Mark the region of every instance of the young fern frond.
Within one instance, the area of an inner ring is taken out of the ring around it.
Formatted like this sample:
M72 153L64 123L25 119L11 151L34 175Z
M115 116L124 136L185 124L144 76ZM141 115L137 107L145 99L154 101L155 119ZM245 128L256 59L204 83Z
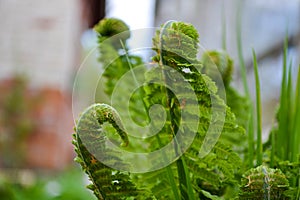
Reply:
M98 47L100 55L98 59L102 65L103 73L99 82L104 85L104 91L110 100L117 85L121 78L128 73L129 73L138 67L139 76L137 78L133 73L132 77L122 80L122 86L123 90L118 90L118 94L113 96L113 101L123 106L125 96L128 96L128 89L136 86L137 82L142 82L143 76L147 68L143 64L141 57L129 54L128 51L127 42L130 37L130 32L128 26L121 20L113 18L107 18L100 21L93 29L98 33ZM145 125L148 119L144 109L140 109L144 107L142 99L144 95L143 89L138 89L130 98L129 105L130 115L124 116L123 110L128 108L123 108L120 106L116 109L121 113L123 118L133 118L134 121L139 124ZM127 128L130 128L130 124L126 124Z
M105 104L95 104L87 108L80 117L76 125L73 143L77 154L76 161L80 163L83 169L88 175L92 183L88 186L94 193L98 199L130 199L134 198L139 199L153 199L151 192L145 189L137 189L136 185L132 180L132 176L129 172L124 172L114 169L119 166L121 168L129 164L124 161L116 151L110 148L110 141L107 140L108 136L117 146L121 143L116 134L121 139L123 146L129 145L129 138L125 132L118 114L112 107ZM136 56L128 55L124 54L124 47L126 48L126 41L130 36L127 25L119 19L109 18L101 21L96 25L94 29L98 34L99 49L100 55L99 60L102 65L104 70L103 74L106 94L110 97L118 81L125 73L129 71L132 66L135 67L141 63L141 58ZM134 108L138 103L139 93L133 98L133 103L129 104ZM130 85L131 83L127 82L123 85ZM123 54L119 53L123 50Z
M181 159L184 159L190 171L187 176L192 176L193 183L208 181L201 185L203 189L211 190L208 188L212 187L220 189L220 185L234 180L232 176L228 177L229 172L236 172L236 163L228 162L228 155L224 154L229 146L225 148L223 152L217 151L227 145L222 143L223 137L221 136L217 144L207 156L202 159L199 156L200 147L204 145L205 137L212 121L212 105L216 106L221 112L223 108L225 112L225 118L215 116L210 135L218 137L218 131L220 130L225 134L227 132L241 134L244 130L236 124L234 115L226 105L222 99L217 94L217 89L215 85L209 77L199 72L201 68L201 63L197 60L196 56L198 52L198 33L191 25L180 22L172 22L172 24L167 28L157 32L154 40L154 49L157 53L153 60L159 63L160 69L164 70L163 73L167 80L172 81L172 87L182 91L175 97L171 97L168 102L174 102L169 109L174 111L170 115L173 119L175 126L178 124L190 124L199 122L196 135L190 147L183 155ZM193 99L192 96L178 79L171 79L172 75L175 71L180 74L186 82L190 84L197 99ZM225 168L221 167L216 171L216 167L215 162L217 159L221 160L220 165L227 163ZM188 134L194 131L188 125L184 127L184 134ZM186 112L188 119L182 119L176 114ZM232 150L228 151L231 156L240 161L239 157ZM148 91L146 99L151 101L153 95ZM210 157L214 155L216 160L206 160L206 157ZM161 93L156 91L157 87L153 89L152 94ZM198 172L205 171L206 173L189 173L195 170ZM217 178L206 178L211 173L210 177L219 177ZM207 188L203 188L204 185L211 185ZM152 101L152 104L159 103ZM194 108L198 109L196 113ZM184 103L182 103L184 97Z
M215 50L211 51L206 51L202 56L201 60L203 64L203 68L202 68L201 72L209 76L213 81L218 82L222 81L222 85L223 83L226 95L224 100L231 109L231 111L235 114L238 124L246 129L248 122L249 117L248 112L250 108L250 99L239 94L239 92L230 85L232 78L232 74L234 70L234 63L232 59L227 52L223 51L218 51ZM238 140L242 140L239 137Z
M104 42L105 40L110 39L109 42L113 48L117 50L122 48L122 46L120 42L120 40L124 42L129 38L130 38L130 34L128 26L121 20L114 18L106 18L102 20L94 27L95 32L99 34L98 41L100 43Z
M203 68L200 72L207 74L210 78L216 82L218 79L220 75L221 77L225 88L229 86L230 83L232 78L233 68L233 61L226 52L222 51L206 51L202 56L201 60L203 63Z
M98 61L103 64L102 68L104 69L103 76L105 78L105 90L106 94L110 96L112 93L118 80L127 72L133 67L133 68L142 64L142 60L139 56L129 55L127 53L127 41L130 37L130 32L128 26L122 21L118 19L111 18L107 18L100 21L93 29L98 33L98 37L99 51L100 55Z
M103 125L107 123L111 124L122 139L122 146L126 146L129 143L127 135L124 131L117 113L113 108L105 104L95 104L85 110L77 122L74 137L73 143L75 147L75 150L78 156L75 160L81 165L83 169L88 175L92 183L88 188L92 190L98 199L125 199L128 197L134 197L138 195L139 191L131 180L129 173L118 171L102 163L113 163L115 166L120 165L124 165L124 161L121 160L117 153L108 147L106 135ZM101 158L101 162L97 159Z

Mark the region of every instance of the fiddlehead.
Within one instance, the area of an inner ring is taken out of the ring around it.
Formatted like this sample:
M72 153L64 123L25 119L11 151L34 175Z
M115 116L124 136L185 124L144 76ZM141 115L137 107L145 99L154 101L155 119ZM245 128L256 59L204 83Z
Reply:
M91 128L91 124L94 129L97 125L95 120L97 120L98 124L101 126L106 122L110 123L115 129L117 133L121 138L123 142L120 146L127 146L129 142L128 137L122 125L121 120L116 110L110 106L106 104L95 104L86 109L86 110L81 116L77 124L77 129L76 127L77 132L89 130L86 128ZM90 136L93 137L98 137L95 132L91 132ZM100 135L104 133L103 132L99 131ZM95 122L92 125L91 122ZM93 141L89 141L87 142L91 142ZM89 143L86 145L90 145Z
M123 129L120 119L116 111L111 107L105 104L94 104L85 110L79 119L76 125L73 143L78 156L75 160L80 163L83 169L88 175L92 183L89 187L99 199L125 199L128 197L134 197L138 195L138 191L131 180L129 173L118 171L104 164L110 163L115 166L118 165L124 165L124 162L117 153L109 147L107 136L107 132L105 132L105 123L110 123L115 130L117 134L122 138L122 146L128 145L128 139L127 135ZM101 158L101 162L97 160Z
M188 150L183 154L183 158L187 164L190 171L197 172L193 174L193 186L201 193L206 190L214 193L214 191L221 191L225 184L234 181L234 175L237 165L241 164L239 156L234 153L230 147L231 144L222 138L227 135L243 134L244 130L236 124L234 115L226 105L222 99L217 94L217 87L208 76L199 72L202 67L196 56L198 52L198 33L192 25L180 22L168 22L156 34L155 38L153 39L154 49L158 54L152 59L160 65L153 69L153 74L157 75L159 70L163 71L163 79L168 87L172 82L172 88L177 88L182 92L175 96L167 92L167 96L160 98L161 100L169 99L165 102L161 102L152 96L156 94L164 94L168 89L161 87L156 87L147 90L145 99L148 104L169 104L170 117L169 120L170 127L165 131L181 130L180 124L190 124L184 128L184 134L189 134L194 131L191 124L198 124L196 130L196 135L193 142ZM175 72L179 73L185 82L189 83L192 87L192 93L196 95L196 99L182 86L182 82L172 76ZM182 111L188 114L188 118L181 118ZM152 77L158 77L152 74ZM203 157L202 160L199 155Z
M124 44L129 37L130 37L130 34L128 26L122 21L118 19L114 18L106 18L102 20L94 27L94 29L99 35L98 39L100 43L113 36L117 36L118 37L114 37L112 41L111 39L110 42L116 50L117 49L122 49L122 44L121 46L120 39Z
M226 52L222 51L206 51L202 56L201 60L203 64L202 73L204 73L211 77L214 82L218 79L219 74L221 74L225 88L228 86L232 78L233 68L233 61Z
M141 81L144 77L143 75L146 69L142 61L141 57L130 54L127 48L127 41L130 37L131 33L127 25L121 20L113 18L107 18L100 21L93 29L98 33L98 47L100 55L98 59L102 65L103 73L100 81L101 85L98 85L102 88L104 85L104 91L110 100L110 105L114 106L122 115L122 119L131 119L138 124L145 125L145 121L147 121L147 115L145 114L144 107L142 100L144 94L143 90L139 89L130 97L129 104L130 113L126 116L124 110L128 108L123 105L124 101L124 97L129 95L130 88L136 87L136 83ZM139 76L127 78L125 81L124 77L128 76L128 71L131 76L138 67ZM117 85L122 78L122 89L117 91L118 85ZM125 123L127 128L131 128L131 123ZM112 100L113 92L117 93ZM132 80L138 79L136 82L132 81ZM112 101L117 102L115 105ZM116 106L121 105L123 106L116 107Z
M156 36L153 39L153 48L157 53L157 55L153 57L153 60L157 62L163 62L160 64L166 65L170 67L174 67L176 69L180 68L180 71L186 67L199 67L199 62L196 57L198 50L199 35L195 28L190 24L179 22L170 21L163 25L161 29L156 32Z
M242 95L235 89L230 85L232 78L234 67L233 59L229 56L227 52L221 51L206 51L202 56L201 61L203 65L201 72L207 75L214 81L217 83L219 82L219 78L220 74L223 82L218 84L224 84L225 93L224 100L231 109L231 110L235 115L237 119L237 123L241 126L247 129L248 125L249 112L250 106L250 100ZM237 144L242 142L240 141L246 141L239 137L231 137L231 140Z
M105 104L94 104L84 111L76 125L73 143L78 156L75 160L80 163L83 169L88 175L92 183L88 187L93 190L98 199L126 199L130 198L143 199L151 199L152 193L144 189L137 189L132 179L132 175L128 171L131 167L126 160L125 156L122 156L122 149L129 144L129 139L120 120L119 116L115 109ZM93 28L98 34L99 49L100 55L99 60L104 70L103 74L105 86L105 92L110 97L116 85L116 84L121 77L133 67L137 66L142 62L140 57L125 54L127 49L126 41L130 36L127 25L119 19L108 18L101 21ZM137 95L131 101L131 106L136 106L137 100ZM130 82L122 83L125 88L132 83Z
M111 96L116 84L121 77L127 72L133 68L137 66L142 65L142 59L137 56L127 54L127 41L130 37L130 32L128 26L121 20L113 18L105 18L98 23L94 28L95 31L98 35L98 46L100 55L98 60L103 66L104 71L103 74L105 85L105 93L109 96Z

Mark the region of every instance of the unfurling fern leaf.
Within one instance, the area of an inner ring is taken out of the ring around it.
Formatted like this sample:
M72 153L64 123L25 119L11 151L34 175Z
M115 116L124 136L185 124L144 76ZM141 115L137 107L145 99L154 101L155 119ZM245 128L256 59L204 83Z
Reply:
M201 72L207 74L212 80L216 82L220 88L224 87L225 93L222 97L228 106L235 115L237 120L236 120L239 125L246 129L248 128L249 119L250 115L249 116L250 106L251 100L246 97L241 95L236 89L231 86L232 74L233 74L234 66L233 60L230 57L227 52L223 51L206 51L202 56L201 60L203 65ZM232 144L236 144L235 148L234 148L237 153L242 154L247 150L245 145L247 141L245 135L237 134L231 134L229 131L229 134L224 134L224 136L228 142Z
M100 37L98 37L99 43L101 43L107 39L111 39L109 41L114 48L117 49L122 49L122 43L121 45L120 40L124 43L130 36L130 34L128 26L122 21L118 19L112 18L106 18L102 20L94 27L94 29L99 35L100 33Z
M198 33L192 25L180 22L167 22L159 32L158 30L154 39L153 38L154 49L157 53L154 59L159 65L153 71L155 75L160 74L163 82L165 80L165 86L148 89L145 99L148 104L155 104L159 103L164 105L168 108L169 114L169 123L170 128L164 130L172 130L174 135L179 133L183 125L184 134L189 135L195 130L190 129L186 124L198 124L195 137L191 145L181 158L187 164L189 171L186 176L191 176L192 180L192 184L197 184L203 190L209 190L213 188L220 191L225 187L226 183L233 181L233 174L236 172L237 166L241 164L239 157L231 149L228 143L223 143L224 140L222 134L219 140L220 133L230 133L231 135L244 133L243 128L239 127L235 121L235 116L217 94L217 89L215 85L209 77L199 72L202 67L196 56L198 52ZM196 96L195 100L184 84L178 78L174 78L174 73L179 73L185 82L189 83L192 88L192 93ZM213 147L206 157L200 159L201 146L208 147ZM181 92L173 94L168 87L171 86ZM154 97L157 93L166 96L159 99ZM222 112L215 116L214 109L225 113L222 117ZM185 119L180 116L180 113L190 117ZM215 155L215 159L211 160L205 158ZM209 173L217 178L207 178ZM215 162L220 159L219 169ZM163 135L169 133L159 133ZM184 105L181 103L184 99ZM161 73L157 73L160 69ZM216 145L213 143L217 141Z
M139 72L140 76L132 77L130 82L123 79L122 86L123 90L118 90L119 94L114 96L114 102L119 102L122 106L124 102L123 97L129 94L128 89L134 87L136 83L135 80L136 78L138 82L141 82L140 79L144 79L143 75L147 69L143 64L141 57L129 54L128 51L127 42L130 37L130 32L128 26L122 21L118 19L112 18L105 18L98 23L93 29L98 33L98 46L100 55L98 60L102 65L103 73L99 82L104 85L104 91L110 99L116 86L120 80L125 74L138 67ZM129 104L130 116L121 116L124 118L133 118L133 120L139 124L145 125L145 123L147 120L147 116L143 107L142 97L144 96L143 90L137 88L137 92L134 93L131 98ZM127 112L118 111L123 114ZM126 124L127 127L131 125Z
M233 68L233 61L226 52L220 51L207 51L202 55L202 59L203 65L202 72L206 74L210 77L213 78L211 79L215 81L219 78L220 74L226 88L226 86L228 86L232 78Z
M219 82L220 77L223 85L224 83L224 87L226 94L226 98L224 99L235 115L237 119L238 124L245 128L248 126L249 113L250 105L250 100L243 96L235 89L230 85L234 68L234 64L233 61L227 53L223 51L206 51L203 55L201 60L203 64L201 71L209 76L214 82ZM241 142L242 138L235 138Z
M73 143L75 147L75 150L78 156L75 160L80 163L83 169L88 175L92 183L88 188L92 190L98 199L125 199L128 197L133 197L137 196L139 191L136 188L130 177L130 174L125 172L120 172L103 164L104 163L114 163L114 165L125 164L118 155L107 146L107 141L106 134L102 126L107 122L111 124L114 127L121 138L125 147L129 143L128 138L121 125L121 123L117 113L113 108L105 104L95 104L86 109L81 116L76 126ZM99 153L101 157L101 163L98 159Z
M151 200L153 195L145 188L141 189L136 187L136 185L132 180L132 176L129 172L116 170L128 166L130 166L119 153L119 152L111 148L114 145L122 147L129 143L129 139L123 128L120 118L115 109L108 105L104 104L94 104L85 110L80 117L76 125L73 143L77 154L76 161L81 165L83 169L88 175L92 183L88 186L94 193L98 199L111 199L115 200L122 199L144 199ZM103 77L105 77L105 91L108 96L111 95L116 84L121 77L133 67L138 66L141 62L141 58L136 56L126 55L126 40L130 37L127 25L120 20L108 18L101 21L96 25L94 29L98 34L99 47L100 55L99 60L103 65L104 70ZM137 98L133 98L131 106L137 106ZM120 49L124 49L123 54L120 54Z

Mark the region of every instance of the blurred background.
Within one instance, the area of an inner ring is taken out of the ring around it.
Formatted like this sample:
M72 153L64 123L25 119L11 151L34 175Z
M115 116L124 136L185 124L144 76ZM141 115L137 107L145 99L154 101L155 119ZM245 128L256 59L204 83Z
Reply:
M235 61L234 86L243 93L242 85L238 68L237 31L237 21L240 19L243 54L247 68L247 75L251 93L254 100L255 92L251 48L255 49L258 59L262 94L264 139L266 139L274 118L275 109L279 99L282 70L282 54L284 37L288 34L289 48L289 57L296 73L300 59L300 0L225 0L191 0L187 1L181 0L54 0L28 0L24 1L12 0L0 0L0 158L0 199L94 199L90 192L83 187L88 181L77 164L73 162L75 155L71 144L74 122L72 101L85 101L81 105L90 104L91 99L84 99L85 92L90 89L91 79L98 79L99 64L96 59L91 58L83 65L89 69L78 81L79 87L75 88L77 95L72 99L74 81L82 63L91 50L95 48L97 44L96 34L92 30L93 26L101 19L105 17L117 17L125 21L132 30L136 29L158 27L167 20L177 20L192 23L199 30L201 46L208 50L220 50L225 48ZM143 38L143 43L151 46L152 31ZM74 112L75 120L78 113Z

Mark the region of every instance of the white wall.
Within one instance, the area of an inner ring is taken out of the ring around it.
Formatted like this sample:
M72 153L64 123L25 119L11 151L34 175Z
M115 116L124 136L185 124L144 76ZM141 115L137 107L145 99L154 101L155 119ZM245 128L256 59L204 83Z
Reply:
M80 0L12 0L1 0L0 3L0 45L0 78L8 77L16 71L24 73L30 78L31 84L35 87L53 87L64 90L70 87L72 73L80 59L78 56L80 31Z

